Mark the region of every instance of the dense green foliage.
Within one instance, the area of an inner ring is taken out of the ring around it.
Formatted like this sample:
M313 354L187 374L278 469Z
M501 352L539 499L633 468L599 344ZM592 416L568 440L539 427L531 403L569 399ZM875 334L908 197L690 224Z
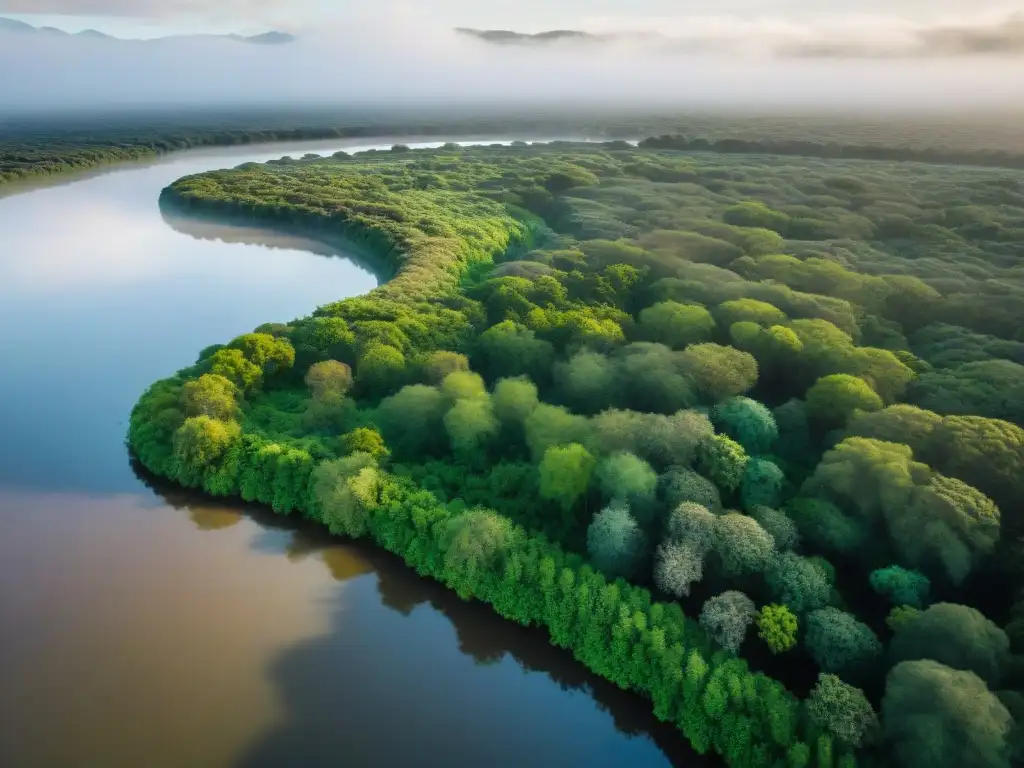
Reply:
M841 681L837 676L826 674L819 674L818 682L808 698L808 712L811 719L842 742L854 746L859 746L874 739L878 728L877 716L862 691Z
M795 646L797 641L798 623L797 617L785 605L767 605L759 612L757 617L758 635L766 644L773 653L788 651Z
M1024 579L1013 558L1022 541L1024 441L1009 366L1024 314L1024 189L1016 172L691 153L558 144L548 146L380 152L245 167L184 178L165 191L164 204L248 219L361 245L389 280L368 295L322 306L310 317L268 326L202 354L195 365L149 389L132 414L129 442L145 467L190 486L271 504L279 513L300 513L343 535L368 536L418 569L523 624L536 624L596 672L651 699L658 717L676 724L699 752L715 751L731 765L849 765L895 754L915 765L936 749L915 716L947 725L965 745L976 737L990 755L1009 754L1010 728L983 722L979 713L1004 707L985 684L1018 687L1008 634L994 623ZM964 673L979 690L978 710L962 711L935 700Z
M997 696L988 690L983 681L971 672L957 671L931 660L901 662L890 671L882 711L887 739L893 750L896 764L910 768L996 768L1010 765L1008 735L1012 725L1012 717Z
M911 620L903 623L896 632L891 647L891 652L895 660L933 659L953 668L971 671L993 685L999 682L1009 649L1009 642L1005 632L978 611L968 606L945 603L938 603L921 612Z
M974 150L952 150L948 148L923 148L919 149L903 146L881 146L869 144L840 144L833 142L806 140L764 140L737 138L720 139L711 141L701 138L691 138L681 135L663 135L650 138L641 143L642 147L654 149L670 149L745 154L767 154L790 155L819 158L907 161L1024 168L1024 159L1015 153L997 150L980 151Z

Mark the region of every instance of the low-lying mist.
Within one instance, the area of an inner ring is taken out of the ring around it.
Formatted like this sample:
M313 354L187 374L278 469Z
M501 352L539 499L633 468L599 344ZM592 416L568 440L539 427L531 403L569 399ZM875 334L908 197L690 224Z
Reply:
M789 109L940 110L1019 108L1024 102L1024 57L1008 53L893 57L832 54L825 56L786 56L752 40L748 51L733 39L726 50L714 46L655 46L636 39L601 44L495 45L448 29L399 23L351 25L305 33L288 45L262 46L224 39L195 37L149 41L130 41L6 34L0 37L0 104L11 111L158 106L309 105L382 105L581 106Z

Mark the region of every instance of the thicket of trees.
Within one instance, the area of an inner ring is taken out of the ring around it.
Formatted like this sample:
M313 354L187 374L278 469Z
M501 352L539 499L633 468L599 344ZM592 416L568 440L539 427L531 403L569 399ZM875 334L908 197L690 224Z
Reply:
M1024 168L1024 158L1013 152L998 150L979 151L975 149L957 150L935 147L917 148L906 146L882 146L875 144L845 144L832 141L790 140L783 139L765 140L738 138L728 138L713 140L676 134L667 134L646 139L641 144L642 148L733 153L791 155L810 157L962 164L1016 168Z
M194 365L149 389L132 413L129 444L148 469L192 487L261 502L320 521L338 535L369 536L419 570L521 623L538 625L591 669L650 698L659 718L676 724L699 752L715 751L733 766L849 766L861 764L1008 766L1018 758L1024 703L1024 601L1020 602L1024 436L1016 398L1024 278L1018 265L1024 242L1024 186L1015 172L708 156L614 147L551 146L384 152L256 166L187 177L165 191L164 203L344 235L372 249L390 280L366 296L322 306L311 317L269 325L202 352Z

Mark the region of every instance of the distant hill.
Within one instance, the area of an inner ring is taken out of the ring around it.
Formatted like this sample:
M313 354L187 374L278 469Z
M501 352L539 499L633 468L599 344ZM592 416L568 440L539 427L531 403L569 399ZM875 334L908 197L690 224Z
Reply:
M262 34L238 38L244 41L261 44L285 44L293 42L297 39L292 34L275 31L270 31ZM232 36L237 38L239 36Z
M154 42L168 40L191 39L221 39L263 45L277 45L291 43L296 39L292 34L276 31L272 31L250 36L245 36L234 34L220 35L169 36L147 40L128 40L112 36L95 30L89 29L74 33L69 33L53 27L37 27L17 20L0 17L0 34L9 33L24 36L43 36L50 37L79 38L117 42Z
M454 31L461 35L474 38L484 42L499 45L531 45L538 46L560 44L576 44L603 45L627 43L643 43L663 45L675 44L671 39L657 33L641 32L626 32L601 34L569 29L544 31L536 33L525 33L508 30L483 30L458 26Z
M495 43L547 43L565 40L588 41L597 41L607 37L577 30L554 30L537 33L522 33L509 30L481 30L470 28L458 27L455 31L460 34Z
M495 45L543 46L568 45L642 45L645 49L673 52L692 52L709 51L723 53L741 52L753 48L761 48L782 57L854 59L942 58L975 56L984 57L1003 56L1024 57L1024 12L1017 11L1001 19L995 18L984 24L966 21L957 24L935 22L887 42L861 33L838 39L825 36L820 39L786 39L785 35L779 36L765 35L753 37L702 34L697 30L690 32L682 30L675 35L628 31L599 34L576 30L554 30L527 34L510 30L484 30L469 28L456 28L456 33Z

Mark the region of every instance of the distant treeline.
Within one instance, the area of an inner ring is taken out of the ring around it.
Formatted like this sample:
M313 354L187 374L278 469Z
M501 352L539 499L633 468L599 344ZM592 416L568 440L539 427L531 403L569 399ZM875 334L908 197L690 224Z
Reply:
M16 180L85 170L107 164L148 159L172 152L203 147L225 147L276 142L345 139L403 134L427 136L461 132L459 126L403 125L376 124L335 127L317 126L299 128L255 129L247 128L225 129L179 129L164 133L144 133L137 135L120 131L93 137L44 137L0 143L0 185Z
M180 116L153 115L32 118L10 119L0 122L0 185L22 179L81 171L112 163L150 159L171 152L204 147L229 147L263 143L405 136L433 137L499 135L507 133L540 138L555 131L570 132L576 135L643 136L639 123L632 129L591 122L588 118L503 117L410 115L396 114L371 118L361 114L313 113L279 114L217 113Z
M31 116L12 116L0 121L0 186L18 180L85 170L107 164L150 159L169 152L201 147L236 146L269 142L366 138L388 136L508 136L545 138L560 135L612 140L652 136L641 143L641 147L732 153L758 153L831 158L866 159L1024 168L1024 149L1019 142L1019 125L1010 118L950 124L942 121L881 120L873 122L837 117L819 120L775 116L723 117L670 114L561 112L509 113L450 109L444 112L374 111L253 111Z
M970 165L988 167L1024 168L1024 154L994 150L956 150L937 147L924 147L917 149L906 146L886 146L871 144L853 145L802 140L749 140L737 138L719 139L693 138L679 134L671 135L667 134L642 140L639 144L640 148L744 154L766 154L811 157L827 159L850 159L959 165Z
M170 152L206 146L228 146L279 141L329 139L342 135L338 129L311 128L276 131L220 131L205 133L188 133L165 135L143 135L135 137L113 136L86 140L81 143L57 139L52 141L12 142L5 146L0 144L0 185L17 180L84 170L107 164L149 159Z

